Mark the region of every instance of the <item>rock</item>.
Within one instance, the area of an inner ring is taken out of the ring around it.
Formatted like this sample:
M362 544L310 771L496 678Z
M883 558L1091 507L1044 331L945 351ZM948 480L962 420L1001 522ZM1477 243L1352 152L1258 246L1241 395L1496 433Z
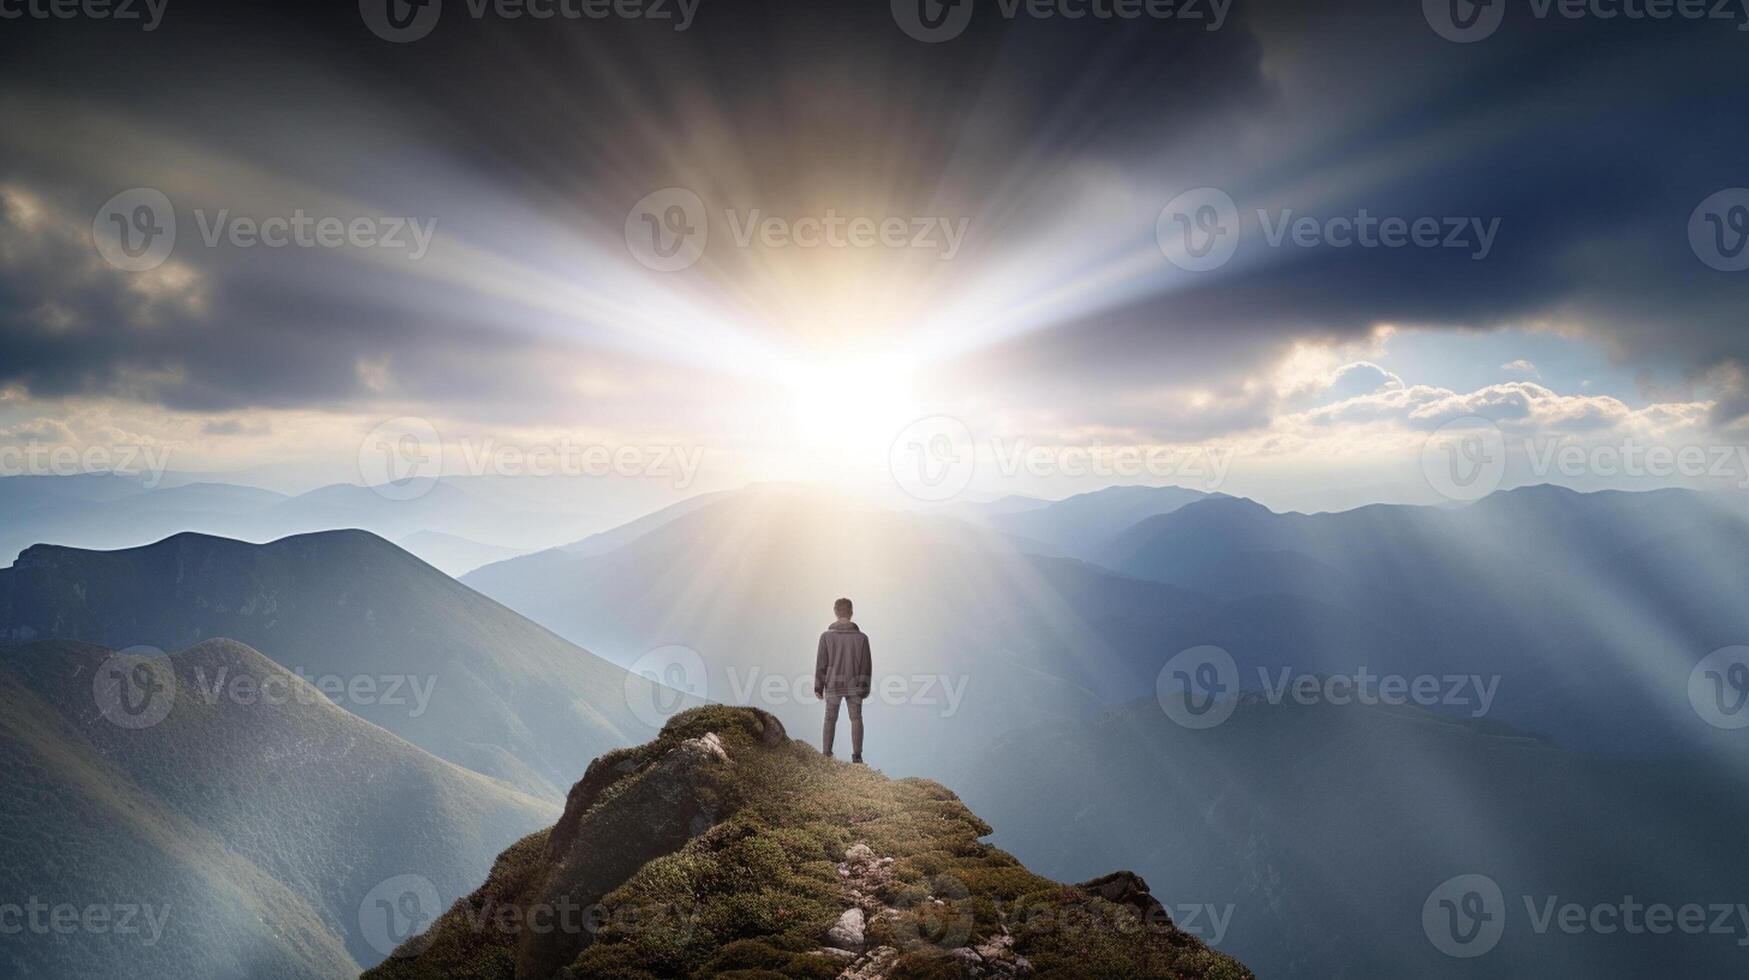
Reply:
M1077 888L1112 902L1133 908L1147 925L1169 927L1173 925L1170 915L1151 893L1145 881L1133 872L1119 871L1079 884Z
M866 923L862 909L854 907L843 912L835 924L828 930L826 938L828 944L839 949L859 951L864 947Z
M822 946L815 950L816 955L827 957L847 964L856 960L860 954L853 951L831 947Z
M699 738L689 739L684 742L683 746L699 751L725 762L729 761L729 757L718 734L714 732L710 732Z
M871 951L840 975L838 980L884 980L899 955L897 948L882 945Z
M676 851L717 822L716 804L734 767L726 764L720 740L707 737L688 739L627 775L618 773L620 758L604 757L593 762L567 799L566 809L548 840L548 863L528 886L528 901L542 908L591 907L650 860ZM515 940L514 969L516 977L551 977L559 968L571 962L594 940L593 932L586 930L522 930ZM596 805L609 787L615 788L611 807L605 811ZM638 834L627 837L625 826L637 826Z
M868 845L859 843L852 846L846 851L845 858L850 864L857 865L867 864L874 859L874 853Z

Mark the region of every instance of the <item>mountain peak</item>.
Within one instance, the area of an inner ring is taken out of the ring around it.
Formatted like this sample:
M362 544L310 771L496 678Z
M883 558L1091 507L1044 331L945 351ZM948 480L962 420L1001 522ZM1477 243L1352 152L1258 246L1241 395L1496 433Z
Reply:
M608 976L634 978L686 976L1024 977L1147 976L1249 978L1248 969L1177 928L1138 876L1122 872L1072 887L1039 877L981 838L993 832L943 786L922 779L890 779L872 769L831 760L787 735L778 719L758 709L709 706L680 713L653 742L601 756L572 790L558 825L519 841L501 856L487 882L367 976L374 978Z

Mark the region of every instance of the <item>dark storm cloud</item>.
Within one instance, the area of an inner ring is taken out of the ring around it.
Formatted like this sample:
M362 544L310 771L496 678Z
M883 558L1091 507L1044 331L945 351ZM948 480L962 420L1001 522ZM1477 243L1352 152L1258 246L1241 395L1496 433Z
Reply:
M1568 315L1630 356L1697 371L1749 355L1739 322L1746 278L1705 267L1689 249L1685 229L1692 208L1717 189L1749 183L1738 93L1745 37L1726 24L1536 21L1515 5L1496 37L1463 46L1438 37L1413 2L1236 5L1220 32L1177 23L1003 19L995 2L979 1L966 34L942 44L920 44L897 30L887 3L704 1L686 32L660 22L471 20L461 0L449 0L436 30L414 44L387 44L367 31L354 4L176 4L149 36L111 24L19 22L5 25L4 87L13 105L73 104L239 160L293 166L310 184L375 197L408 191L429 170L597 229L615 229L641 194L709 172L736 201L787 214L831 191L862 186L924 214L944 200L977 213L985 255L1042 228L1068 171L1093 165L1122 185L1227 188L1246 217L1245 241L1229 268L1187 275L1161 261L1159 290L1000 349L986 363L1073 400L1076 390L1255 371L1293 337L1353 337L1381 322L1472 327ZM248 257L186 255L203 293L146 302L126 277L98 268L66 237L0 253L0 383L23 382L38 394L120 392L186 409L340 403L383 396L494 400L549 395L552 337L508 332L491 309L431 281L309 256ZM1285 206L1318 220L1358 212L1499 222L1485 259L1449 249L1269 248L1252 211ZM13 132L5 179L44 195L77 225L124 182L91 180L31 147L50 134ZM411 199L407 211L452 219L457 201ZM1134 239L1148 242L1161 200L1135 214ZM394 380L389 394L373 388L373 367Z
M1349 7L1312 31L1304 13L1263 32L1266 51L1292 48L1291 67L1277 79L1286 90L1318 80L1318 91L1274 123L1293 129L1308 115L1323 118L1300 151L1259 167L1209 168L1185 175L1180 186L1213 185L1230 191L1244 223L1242 242L1230 264L1212 272L1176 274L1163 292L1017 346L1011 370L1094 373L1112 380L1182 380L1262 366L1286 336L1354 338L1381 323L1473 329L1545 320L1584 329L1625 359L1655 365L1668 382L1749 357L1749 334L1742 330L1749 275L1711 269L1691 247L1686 226L1697 204L1720 189L1749 185L1749 153L1735 81L1749 64L1744 38L1731 24L1537 21L1514 5L1498 35L1475 45L1453 45L1429 31L1415 3L1393 9ZM1447 218L1498 225L1490 250L1480 259L1473 248L1383 248L1271 245L1255 211L1263 207L1279 223L1284 207L1320 221L1357 215Z

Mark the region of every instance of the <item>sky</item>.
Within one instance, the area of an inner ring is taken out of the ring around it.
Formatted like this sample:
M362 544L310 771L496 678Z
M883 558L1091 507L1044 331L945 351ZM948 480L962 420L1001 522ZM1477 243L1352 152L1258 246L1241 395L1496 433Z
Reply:
M1019 493L1055 498L1113 483L1170 483L1243 494L1282 508L1331 509L1375 501L1447 502L1517 483L1731 489L1747 486L1749 146L1740 99L1749 5L1683 7L1709 16L1630 17L1615 2L1554 6L1523 0L1335 3L1075 0L856 3L528 0L247 5L171 0L99 19L96 6L0 5L0 472L18 472L108 463L131 447L149 447L173 469L290 489L391 478L425 464L453 473L523 476L545 464L650 476L656 457L697 459L688 487L798 480L880 488L926 502ZM1454 466L1492 455L1502 469L1454 482Z

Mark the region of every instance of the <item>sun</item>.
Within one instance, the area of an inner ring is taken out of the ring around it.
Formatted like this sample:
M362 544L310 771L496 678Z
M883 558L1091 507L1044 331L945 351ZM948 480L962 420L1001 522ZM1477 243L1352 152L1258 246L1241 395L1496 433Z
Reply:
M835 468L866 469L872 461L884 461L892 441L918 414L913 388L914 376L909 367L890 357L845 356L815 360L789 378L791 430L795 448L829 470Z

